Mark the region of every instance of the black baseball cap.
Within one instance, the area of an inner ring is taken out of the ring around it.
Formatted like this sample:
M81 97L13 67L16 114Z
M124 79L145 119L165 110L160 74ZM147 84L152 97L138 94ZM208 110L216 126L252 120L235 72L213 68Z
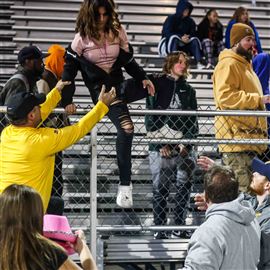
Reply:
M21 49L18 54L18 61L20 64L24 63L26 59L41 59L45 58L51 54L48 53L44 54L38 47L34 46L28 46Z
M40 94L35 94L27 92L21 92L19 93L9 97L6 104L7 108L7 114L8 118L12 121L23 119L33 110L35 106L39 105L45 102L46 98L46 95L42 93Z
M257 172L263 176L267 177L268 181L270 181L270 166L269 162L264 163L264 162L257 158L253 158L251 166L253 171L256 172Z

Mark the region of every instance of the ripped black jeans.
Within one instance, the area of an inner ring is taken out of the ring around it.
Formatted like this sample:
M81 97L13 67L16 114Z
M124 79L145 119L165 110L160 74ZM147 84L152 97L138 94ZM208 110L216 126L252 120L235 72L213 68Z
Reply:
M120 180L120 185L126 185L126 186L130 185L131 179L131 150L134 131L133 123L130 117L129 111L126 103L121 101L121 102L110 106L108 114L107 114L109 118L115 126L117 130L116 148L118 168L119 168Z

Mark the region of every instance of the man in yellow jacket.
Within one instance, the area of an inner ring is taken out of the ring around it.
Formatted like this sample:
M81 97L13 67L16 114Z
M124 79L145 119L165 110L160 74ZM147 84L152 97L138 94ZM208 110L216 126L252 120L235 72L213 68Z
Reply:
M8 186L12 184L22 184L30 186L39 192L42 198L44 207L44 211L46 211L51 194L54 168L55 156L56 153L72 145L88 133L93 128L95 124L101 120L108 111L108 107L115 97L115 88L106 94L104 86L100 94L99 100L95 107L83 117L74 125L58 129L45 127L39 128L40 125L57 105L61 98L61 89L70 82L59 81L54 89L46 96L43 94L34 94L27 92L17 94L10 97L7 102L7 115L11 124L4 129L1 135L0 148L0 194Z
M251 62L252 56L252 50L255 45L253 30L247 24L238 23L233 25L230 36L231 49L226 49L219 54L219 61L214 71L213 82L214 95L216 106L218 110L265 110L265 104L270 102L270 96L263 96L261 85L259 80L252 68ZM262 117L219 116L215 118L216 139L267 139L267 125L266 118ZM251 160L258 154L262 154L266 149L267 145L241 144L224 144L219 146L219 149L222 154L222 159L225 165L230 166L234 171L239 182L241 191L247 191L251 180Z

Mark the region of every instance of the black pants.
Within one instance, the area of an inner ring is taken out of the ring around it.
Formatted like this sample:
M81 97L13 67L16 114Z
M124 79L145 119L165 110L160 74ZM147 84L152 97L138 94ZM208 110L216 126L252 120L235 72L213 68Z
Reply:
M110 106L108 114L109 118L115 126L117 130L116 148L118 168L119 168L120 180L120 185L129 185L131 181L131 153L132 143L134 132L133 123L130 116L127 104L144 98L148 95L147 90L142 88L142 82L135 81L134 79L130 79L125 81L118 87L117 92L117 99L122 100L121 102Z
M54 171L53 184L51 196L62 197L63 191L63 176L62 174L63 156L62 152L58 152L55 156L55 166Z

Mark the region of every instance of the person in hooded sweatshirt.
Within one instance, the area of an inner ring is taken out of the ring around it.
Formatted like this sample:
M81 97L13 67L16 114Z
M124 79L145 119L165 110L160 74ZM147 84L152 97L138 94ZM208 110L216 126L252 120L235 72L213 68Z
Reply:
M193 5L185 0L179 0L176 7L176 13L168 16L165 21L163 25L162 34L162 38L158 46L159 54L165 57L168 53L181 50L193 56L199 68L203 67L200 63L202 57L201 50L202 49L200 41L196 36L196 25L195 21L191 18L191 14L193 9Z
M224 50L220 53L218 63L214 71L213 78L213 86L215 103L218 110L252 110L265 111L265 103L269 103L270 99L269 95L263 95L261 84L255 72L253 71L251 63L255 35L251 27L245 24L237 23L232 26L230 38L232 47ZM267 125L266 118L262 117L246 116L219 116L215 118L216 139L243 139L267 139ZM224 164L234 169L241 191L246 192L251 182L251 162L254 157L261 154L267 149L267 145L261 144L249 144L219 144L219 150L222 154L222 160Z
M267 53L260 53L254 56L252 62L253 68L259 79L260 80L264 96L265 95L269 95L269 89L270 69L270 55ZM268 137L270 137L270 131L269 127L270 121L270 119L269 116L267 120L268 124ZM269 112L270 110L270 104L266 104L266 108Z
M238 196L239 190L239 185L232 170L227 167L215 165L206 173L204 184L206 201L208 206L206 213L206 220L194 233L191 238L189 243L188 252L183 270L208 270L213 269L218 270L256 270L259 262L260 254L260 227L255 217L255 213L249 202Z

